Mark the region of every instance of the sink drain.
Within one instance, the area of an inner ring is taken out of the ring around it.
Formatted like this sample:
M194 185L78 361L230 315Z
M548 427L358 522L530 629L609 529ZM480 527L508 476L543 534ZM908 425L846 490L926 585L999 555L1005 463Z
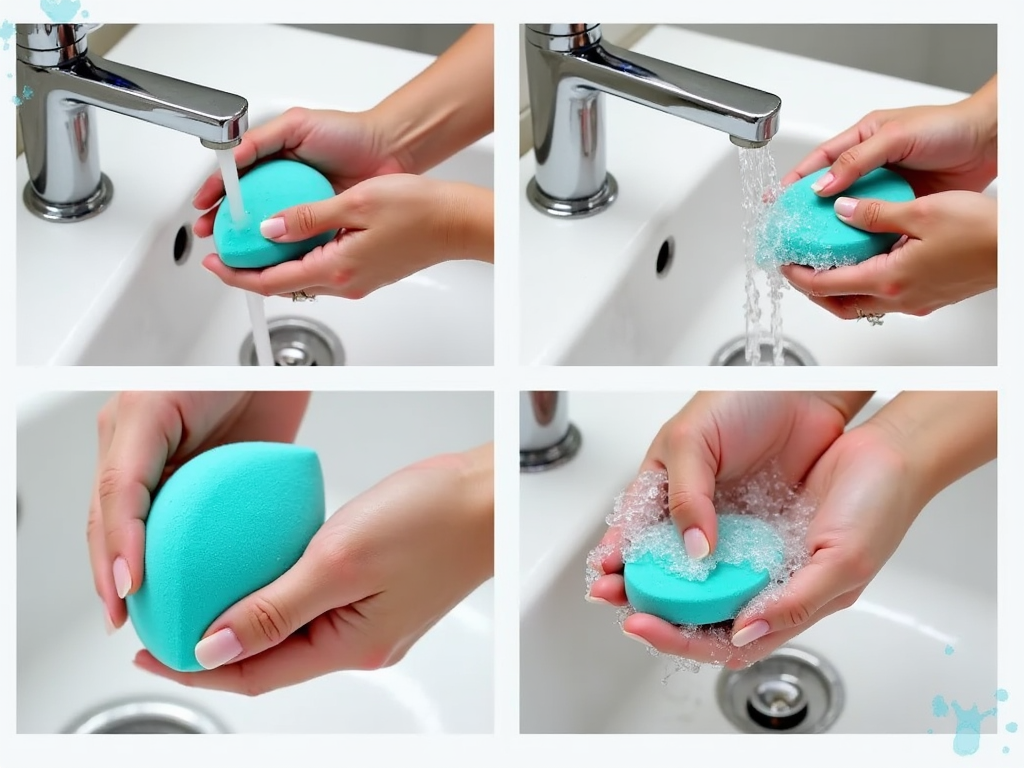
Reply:
M731 341L719 349L713 357L711 365L718 366L749 366L745 358L746 338L742 336ZM783 338L783 358L785 366L817 366L816 362L808 350L801 345L789 339ZM770 341L762 341L760 347L760 356L762 361L771 361L773 357L773 349Z
M130 701L107 706L91 713L68 729L68 733L120 734L202 734L225 733L224 729L211 717L190 707L177 703L165 701Z
M717 704L730 722L743 733L822 733L832 726L841 712L844 701L843 687L837 672L827 661L804 649L788 646L779 649L760 661L743 670L722 670L717 687Z
M267 321L274 362L278 366L340 366L345 364L345 355L340 339L329 329L321 324L307 318L297 317L282 317ZM245 338L240 351L240 364L246 366L255 366L259 364L252 333Z

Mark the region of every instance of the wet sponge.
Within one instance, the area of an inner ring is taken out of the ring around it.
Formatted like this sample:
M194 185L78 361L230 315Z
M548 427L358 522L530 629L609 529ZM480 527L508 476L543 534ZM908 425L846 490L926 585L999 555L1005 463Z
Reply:
M328 232L300 242L290 243L276 243L263 237L259 229L261 222L284 210L301 204L317 202L333 197L335 193L329 181L314 168L296 161L279 159L266 162L256 167L241 177L240 184L246 218L241 224L234 223L228 204L222 204L215 215L213 235L216 249L221 259L227 266L235 268L264 268L303 257L314 248L330 241L337 231Z
M885 168L875 169L861 178L840 194L830 197L820 197L809 187L829 169L825 168L793 183L781 193L767 215L756 250L756 261L763 266L790 263L820 268L858 264L875 255L888 252L899 239L901 234L865 232L841 221L834 212L834 202L839 196L878 199L891 202L905 202L913 200L915 196L909 184L897 174Z
M745 605L769 584L772 568L783 564L784 545L780 536L767 522L748 515L719 515L719 540L709 573L698 567L686 555L682 539L671 519L656 525L662 528L653 539L669 544L641 549L636 558L625 564L624 575L627 600L636 611L657 616L673 624L704 625L733 619Z
M325 519L324 485L319 460L314 450L289 444L252 442L223 445L198 455L178 469L156 493L147 519L143 583L137 592L127 597L128 615L142 643L161 663L175 670L188 672L202 670L194 654L195 646L212 622L231 605L278 578L297 561Z

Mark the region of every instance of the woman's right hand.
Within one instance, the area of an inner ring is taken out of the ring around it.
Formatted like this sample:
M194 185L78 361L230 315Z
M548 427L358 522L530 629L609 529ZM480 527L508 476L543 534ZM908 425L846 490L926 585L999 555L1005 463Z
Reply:
M786 186L822 168L831 167L811 188L820 195L831 197L847 189L854 181L875 169L884 166L894 167L911 185L918 197L948 190L983 191L997 176L997 123L996 82L994 78L975 94L957 103L939 106L921 106L872 112L850 128L816 148L782 179L782 185Z
M301 161L317 169L327 178L337 194L373 176L407 172L406 164L391 148L392 142L386 129L374 110L352 113L333 110L313 110L297 107L288 110L276 118L245 133L240 144L234 150L235 161L241 176L259 162L280 158ZM205 180L193 199L193 207L206 212L197 220L193 230L198 237L212 236L214 219L225 192L222 176L217 171Z

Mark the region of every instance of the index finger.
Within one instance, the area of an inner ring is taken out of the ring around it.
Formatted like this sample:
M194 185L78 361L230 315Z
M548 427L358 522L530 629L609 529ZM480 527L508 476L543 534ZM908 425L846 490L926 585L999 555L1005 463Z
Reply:
M781 185L786 186L819 170L832 165L842 153L851 147L865 140L870 133L865 128L860 122L816 147L789 172L781 180Z

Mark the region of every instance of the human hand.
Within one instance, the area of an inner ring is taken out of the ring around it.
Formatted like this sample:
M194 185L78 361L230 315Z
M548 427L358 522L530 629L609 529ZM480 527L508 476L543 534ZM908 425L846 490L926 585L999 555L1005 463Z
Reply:
M977 93L957 103L939 106L921 106L872 112L850 128L816 148L782 179L783 187L820 169L831 166L812 188L820 195L833 196L843 191L859 178L878 167L890 166L906 179L919 197L949 190L983 191L997 175L997 134L996 77Z
M493 575L493 447L486 445L464 453L440 455L402 469L340 508L313 538L299 561L278 580L238 602L213 622L196 648L196 657L208 671L181 674L162 665L149 652L141 651L134 662L142 669L186 685L256 695L342 669L372 670L398 663L417 640L472 591Z
M340 192L374 176L392 173L401 173L407 170L392 145L387 128L373 110L353 113L334 110L311 110L297 107L288 110L265 124L252 128L244 134L241 142L234 150L235 162L241 176L258 163L274 159L289 159L303 162L315 168L328 179L336 192ZM215 216L225 193L223 179L218 171L205 180L193 199L193 206L205 212L192 228L198 237L212 236Z
M817 304L842 319L896 312L919 316L995 288L997 284L997 201L977 192L949 191L930 195L905 203L839 198L835 204L836 213L845 222L865 231L898 233L906 236L888 253L877 255L859 264L826 270L794 265L781 266L780 270L790 283Z
M230 286L265 295L289 296L296 291L357 299L420 270L445 260L471 258L493 261L493 195L491 191L463 183L445 182L408 174L394 174L368 179L326 201L294 207L264 222L260 230L276 242L298 242L324 232L339 229L336 238L299 259L260 270L232 269L211 253L202 264Z
M293 442L308 402L308 392L123 392L110 399L98 415L98 465L88 518L87 537L96 592L104 603L109 629L119 628L128 619L124 596L137 591L143 583L145 524L154 492L169 476L192 457L221 444L254 440L277 442Z

